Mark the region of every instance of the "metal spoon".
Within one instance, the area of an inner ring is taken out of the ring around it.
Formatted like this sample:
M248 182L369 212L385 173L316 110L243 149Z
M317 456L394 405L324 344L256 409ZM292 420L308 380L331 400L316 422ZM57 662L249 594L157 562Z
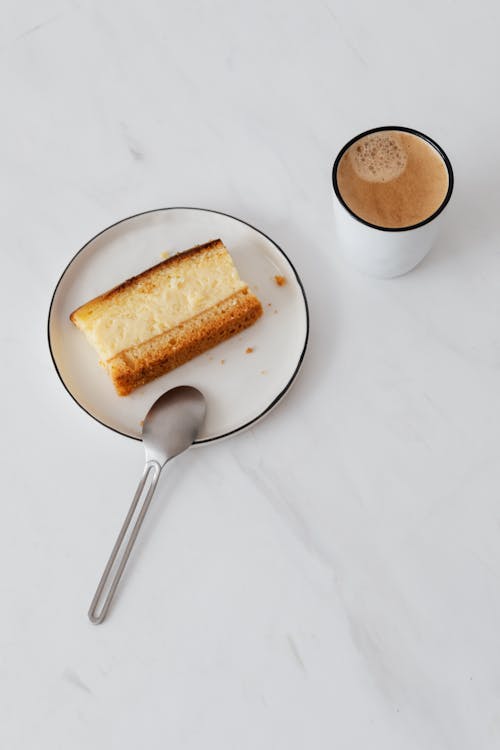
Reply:
M142 435L146 456L145 468L130 508L117 539L89 609L88 617L93 624L101 624L105 618L156 488L162 469L170 460L190 447L196 438L205 417L206 407L204 396L195 388L188 386L179 386L168 391L158 398L147 414L143 424ZM140 499L148 483L144 500L111 582L109 590L99 612L98 608L105 586L110 578L112 569L116 561Z

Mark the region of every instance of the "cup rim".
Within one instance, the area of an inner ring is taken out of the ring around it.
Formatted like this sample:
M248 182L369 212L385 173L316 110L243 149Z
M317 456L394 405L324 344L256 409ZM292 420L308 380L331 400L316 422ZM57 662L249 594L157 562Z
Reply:
M404 126L380 126L365 131L353 137L350 141L345 144L339 152L334 162L332 170L332 181L335 194L340 203L354 219L371 228L386 232L402 232L412 230L418 228L427 224L434 220L444 209L450 200L454 186L454 176L451 163L447 155L438 143L427 135L415 129ZM368 135L379 132L388 131L392 131L405 132L416 136L424 140L434 148L442 158L447 170L449 179L447 192L442 202L436 211L425 219L415 224L403 227L383 227L367 221L356 214L352 210L346 203L342 197L338 186L337 177L338 167L342 158L346 152L355 142Z

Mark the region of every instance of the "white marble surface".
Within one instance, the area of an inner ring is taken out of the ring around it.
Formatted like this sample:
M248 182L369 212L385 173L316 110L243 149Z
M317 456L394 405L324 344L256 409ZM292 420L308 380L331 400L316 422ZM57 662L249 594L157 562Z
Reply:
M85 0L5 1L0 32L2 231L2 517L0 527L0 746L6 750L265 749L493 750L500 746L500 255L498 247L499 161L499 10L495 2L436 1L184 2ZM312 315L310 349L298 381L282 405L250 432L181 457L166 476L110 620L100 628L89 625L85 612L142 466L142 448L94 423L67 397L52 368L46 341L46 318L52 289L70 256L96 231L130 213L167 205L205 206L234 214L258 226L285 248L304 279ZM446 148L455 166L456 189L440 244L415 272L388 283L365 278L343 263L332 241L330 167L336 151L355 132L384 123L408 124L427 132Z

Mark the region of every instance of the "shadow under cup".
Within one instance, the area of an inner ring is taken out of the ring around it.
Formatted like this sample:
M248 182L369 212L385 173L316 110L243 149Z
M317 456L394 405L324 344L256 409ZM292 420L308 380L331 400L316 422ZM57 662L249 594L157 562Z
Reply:
M411 270L425 257L432 247L436 239L444 210L450 200L454 184L454 178L451 163L443 149L431 138L417 130L400 126L384 126L365 131L353 138L341 149L334 162L332 173L334 207L335 233L338 245L345 256L360 270L370 275L381 278L389 278L401 275ZM448 182L445 194L441 201L428 216L408 226L381 226L358 215L348 204L344 198L339 187L339 168L343 158L356 143L369 136L385 132L393 132L410 135L423 141L435 151L447 171Z

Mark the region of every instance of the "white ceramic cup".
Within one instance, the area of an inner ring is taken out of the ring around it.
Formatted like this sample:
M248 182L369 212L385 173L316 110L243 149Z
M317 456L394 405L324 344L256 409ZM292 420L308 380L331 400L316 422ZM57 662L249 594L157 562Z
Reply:
M334 209L335 231L338 246L347 258L360 270L370 275L380 278L389 278L402 275L414 268L429 252L437 236L444 209L449 202L453 189L454 179L451 163L442 148L434 141L422 133L410 128L398 126L383 126L366 131L353 138L342 148L335 160L332 173L332 178L334 193ZM337 181L337 169L344 154L356 141L368 135L382 131L399 131L409 133L423 139L435 149L443 160L448 172L449 181L447 193L442 203L434 213L424 220L412 226L400 228L385 228L370 223L359 217L347 206L340 193Z

